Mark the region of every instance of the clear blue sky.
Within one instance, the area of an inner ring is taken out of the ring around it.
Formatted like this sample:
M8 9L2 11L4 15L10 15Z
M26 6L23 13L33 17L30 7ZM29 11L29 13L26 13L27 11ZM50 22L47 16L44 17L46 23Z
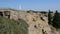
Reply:
M19 9L21 5L22 10L50 10L48 9L53 10L60 10L60 0L0 0L0 8L12 8Z

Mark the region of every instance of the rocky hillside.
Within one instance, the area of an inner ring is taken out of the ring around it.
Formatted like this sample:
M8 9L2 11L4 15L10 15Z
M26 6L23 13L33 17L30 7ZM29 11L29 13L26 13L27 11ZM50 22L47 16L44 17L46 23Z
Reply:
M27 11L17 10L19 11L13 10L8 10L11 12L10 15L10 19L18 20L22 19L26 21L29 26L28 29L28 33L31 34L58 34L58 33L55 28L48 24L48 13L46 12L42 13L44 12L34 11L29 10L31 11Z
M19 13L19 18L23 19L27 22L29 26L28 31L29 29L29 34L58 34L58 32L53 28L51 28L53 27L48 24L48 18L47 14L49 13L43 14L45 13L36 12L38 13L34 12L26 12L22 11L20 12ZM52 30L53 29L55 30Z

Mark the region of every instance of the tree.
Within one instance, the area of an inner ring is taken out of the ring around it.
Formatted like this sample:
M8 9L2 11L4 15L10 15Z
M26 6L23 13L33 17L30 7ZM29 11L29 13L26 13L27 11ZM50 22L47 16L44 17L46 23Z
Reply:
M51 24L52 20L50 19L52 19L51 12L49 9L48 16L48 24Z
M53 23L53 27L58 28L56 29L60 28L60 13L58 13L57 9L54 15L52 23Z

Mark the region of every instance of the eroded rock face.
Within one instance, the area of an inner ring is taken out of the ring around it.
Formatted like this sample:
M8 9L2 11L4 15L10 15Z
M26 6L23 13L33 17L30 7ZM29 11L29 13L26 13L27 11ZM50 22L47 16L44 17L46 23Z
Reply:
M45 16L42 14L38 12L38 13L30 12L30 13L27 13L27 12L19 12L20 15L19 15L19 18L21 18L24 19L28 24L29 25L29 28L28 28L29 29L29 34L58 34L58 32L56 30L53 30L53 31L55 31L54 33L52 33L52 30L51 27L49 26L49 24L48 24L48 17ZM41 18L42 17L42 18ZM56 32L56 33L55 33Z
M29 34L58 34L58 32L54 28L53 29L51 29L52 27L48 24L48 16L45 16L48 15L48 14L45 15L45 14L39 13L40 12L12 11L12 10L10 10L12 12L10 13L10 17L12 19L18 20L18 18L21 19L25 20L28 23L29 27L28 30L29 30ZM54 29L54 30L53 29ZM52 32L53 31L53 32Z

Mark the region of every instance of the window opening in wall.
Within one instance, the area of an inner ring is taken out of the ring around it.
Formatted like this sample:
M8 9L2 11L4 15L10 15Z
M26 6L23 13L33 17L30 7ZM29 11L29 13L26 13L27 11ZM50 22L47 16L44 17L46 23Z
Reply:
M0 12L0 16L3 16L3 12Z

